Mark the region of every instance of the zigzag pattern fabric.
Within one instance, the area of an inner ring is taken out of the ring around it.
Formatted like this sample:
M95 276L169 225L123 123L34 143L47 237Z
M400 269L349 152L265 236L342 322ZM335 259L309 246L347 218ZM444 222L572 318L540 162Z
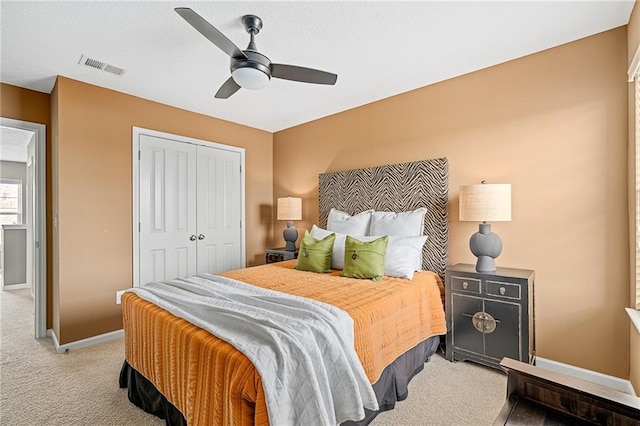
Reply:
M329 212L333 207L353 215L368 209L398 212L414 210L421 207L427 207L423 232L429 237L423 249L423 269L435 272L444 280L445 271L448 265L448 244L449 222L448 195L448 162L447 157L413 162L319 174L319 225L325 230Z

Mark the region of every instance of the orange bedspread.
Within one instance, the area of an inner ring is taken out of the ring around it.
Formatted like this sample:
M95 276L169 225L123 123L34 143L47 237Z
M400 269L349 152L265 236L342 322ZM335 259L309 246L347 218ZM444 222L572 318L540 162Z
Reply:
M231 345L205 331L130 293L126 293L122 300L125 336L125 356L130 365L152 382L155 386L185 417L189 425L225 425L268 424L268 416L260 376L251 362ZM416 273L413 281L386 277L378 282L338 277L338 270L330 274L318 274L298 271L293 268L295 260L227 272L222 275L259 286L329 303L346 311L354 320L356 350L371 383L375 383L385 367L409 349L429 337L446 333L442 297L444 290L441 280L431 272Z

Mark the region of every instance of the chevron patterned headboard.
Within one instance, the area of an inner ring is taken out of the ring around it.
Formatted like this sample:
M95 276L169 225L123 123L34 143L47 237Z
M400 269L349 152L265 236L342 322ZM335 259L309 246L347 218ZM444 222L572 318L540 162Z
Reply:
M326 229L329 211L333 208L344 211L352 215L368 209L399 212L412 210L422 207L427 207L424 228L428 239L423 250L423 269L437 272L444 281L444 274L448 264L448 237L449 229L448 206L448 162L446 158L441 158L405 163L319 174L319 226Z

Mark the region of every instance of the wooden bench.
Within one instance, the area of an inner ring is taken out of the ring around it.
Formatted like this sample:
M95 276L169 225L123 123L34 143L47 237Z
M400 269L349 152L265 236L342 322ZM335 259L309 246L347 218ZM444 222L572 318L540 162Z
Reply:
M640 398L594 383L537 367L505 357L499 364L507 373L507 399L493 426L500 425L595 425L640 426Z

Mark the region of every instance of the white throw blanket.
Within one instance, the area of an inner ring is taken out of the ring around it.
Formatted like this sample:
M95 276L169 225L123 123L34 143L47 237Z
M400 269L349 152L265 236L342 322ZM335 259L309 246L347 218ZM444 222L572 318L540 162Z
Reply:
M253 362L262 379L271 426L298 425L334 425L349 420L361 420L364 416L364 408L378 410L377 398L354 349L353 320L347 313L331 305L258 287L223 277L208 274L201 276L163 282L155 282L128 290L230 343Z

